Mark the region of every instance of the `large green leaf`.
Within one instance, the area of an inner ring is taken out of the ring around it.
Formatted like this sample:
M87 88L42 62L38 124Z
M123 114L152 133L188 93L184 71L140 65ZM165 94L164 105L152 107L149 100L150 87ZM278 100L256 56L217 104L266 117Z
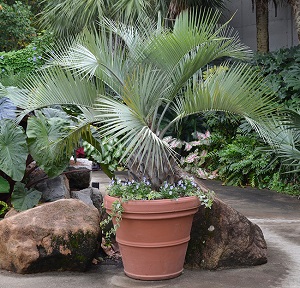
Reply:
M26 166L26 161L28 154L28 152L26 140L26 136L21 126L17 126L12 120L1 120L0 123L0 169L14 180L19 181L23 178Z
M25 184L24 184L20 182L16 182L14 190L12 194L11 201L11 202L14 208L19 211L23 211L32 208L38 204L42 194L41 192L34 189L29 189L29 190L25 188Z
M10 189L10 185L9 184L4 178L0 176L0 193L8 193Z
M67 166L72 153L72 150L67 153L61 153L61 150L65 150L65 147L58 147L57 140L63 138L65 135L65 129L69 124L66 120L56 117L51 118L49 119L44 116L41 112L37 111L36 113L36 117L31 117L28 119L27 132L29 149L30 153L41 169L43 169L50 177L54 177L64 171Z

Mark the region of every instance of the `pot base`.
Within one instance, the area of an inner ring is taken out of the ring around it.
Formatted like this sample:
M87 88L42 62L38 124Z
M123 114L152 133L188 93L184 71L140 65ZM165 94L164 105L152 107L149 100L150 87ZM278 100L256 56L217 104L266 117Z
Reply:
M181 271L174 273L158 275L139 275L131 273L126 272L125 268L124 270L124 273L129 277L138 280L144 280L148 281L155 280L163 280L172 279L177 277L181 275L183 271L183 268Z

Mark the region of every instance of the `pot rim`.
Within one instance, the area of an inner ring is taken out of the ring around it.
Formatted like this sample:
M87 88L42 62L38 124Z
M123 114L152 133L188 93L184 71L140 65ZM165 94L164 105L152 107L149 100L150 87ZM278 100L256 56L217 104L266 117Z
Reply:
M201 204L200 199L196 196L188 196L186 197L182 197L175 199L166 199L144 200L130 200L125 202L121 202L124 210L124 213L128 212L133 213L143 213L147 208L147 213L161 213L177 211L182 211L194 209L198 209ZM120 198L111 196L109 195L105 195L104 200L104 205L106 209L110 209L112 203L116 201L120 201Z

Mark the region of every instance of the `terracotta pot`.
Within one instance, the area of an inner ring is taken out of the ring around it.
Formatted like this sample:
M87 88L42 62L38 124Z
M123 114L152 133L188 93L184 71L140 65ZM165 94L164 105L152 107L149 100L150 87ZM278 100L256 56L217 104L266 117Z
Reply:
M178 276L182 273L188 242L190 238L190 233L193 217L200 205L200 200L196 197L184 197L176 200L171 200L167 199L161 200L134 200L123 203L124 212L122 214L122 220L116 234L116 239L119 245L124 267L125 274L131 278L145 280L158 280L174 278ZM113 202L119 199L106 195L104 199L104 204L108 213L111 213L111 207Z

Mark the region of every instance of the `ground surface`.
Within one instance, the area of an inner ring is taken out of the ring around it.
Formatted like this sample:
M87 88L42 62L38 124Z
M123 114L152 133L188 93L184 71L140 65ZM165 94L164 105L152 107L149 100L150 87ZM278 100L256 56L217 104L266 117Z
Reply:
M0 288L97 288L101 287L106 288L118 287L131 288L145 288L149 287L160 288L264 288L300 288L300 200L294 197L282 195L272 191L222 186L219 181L204 181L205 185L216 192L217 196L261 227L268 245L268 263L260 266L240 269L232 269L216 271L186 270L180 277L171 280L146 282L131 279L125 276L120 262L106 261L101 265L95 265L88 272L82 273L58 272L29 275L20 275L0 270ZM109 180L99 172L93 174L93 182L100 181L100 189L104 189Z

